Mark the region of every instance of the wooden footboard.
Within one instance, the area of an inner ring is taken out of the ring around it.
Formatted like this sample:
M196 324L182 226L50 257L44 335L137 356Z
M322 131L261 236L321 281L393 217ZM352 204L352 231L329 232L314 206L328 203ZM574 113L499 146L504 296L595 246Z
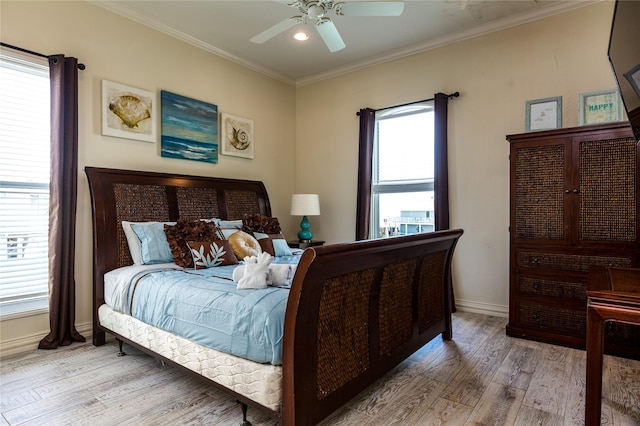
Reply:
M462 229L313 248L304 252L294 279L285 315L285 340L283 356L283 420L285 425L299 425L316 424L439 334L445 339L451 339L451 258Z

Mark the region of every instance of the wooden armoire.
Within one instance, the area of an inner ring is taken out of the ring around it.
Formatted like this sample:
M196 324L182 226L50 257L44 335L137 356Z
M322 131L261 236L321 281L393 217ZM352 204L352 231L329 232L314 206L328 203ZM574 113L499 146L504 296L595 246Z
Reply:
M507 136L510 146L510 288L508 335L579 348L585 348L586 324L586 291L589 267L593 265L640 267L640 209L638 197L640 152L627 122L620 122L527 133ZM617 323L606 323L606 353L640 358L640 328Z

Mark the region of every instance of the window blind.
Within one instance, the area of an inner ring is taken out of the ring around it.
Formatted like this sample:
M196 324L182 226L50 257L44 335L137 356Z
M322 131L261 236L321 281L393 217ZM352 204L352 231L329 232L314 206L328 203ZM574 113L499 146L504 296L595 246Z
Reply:
M2 49L0 53L0 149L0 314L3 319L27 311L46 309L48 305L48 245L50 150L50 88L48 63L46 58L38 58Z

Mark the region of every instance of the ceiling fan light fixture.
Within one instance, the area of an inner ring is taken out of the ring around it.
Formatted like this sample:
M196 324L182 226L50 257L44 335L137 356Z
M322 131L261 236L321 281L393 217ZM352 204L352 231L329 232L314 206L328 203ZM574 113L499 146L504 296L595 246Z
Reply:
M302 31L298 31L300 32L297 32L293 35L294 39L298 40L299 41L305 41L309 39L309 35L306 33Z
M287 0L293 2L285 5L298 10L301 15L291 17L276 24L250 39L254 43L261 44L298 24L307 24L307 19L313 20L317 31L330 52L336 52L345 48L346 46L337 28L330 18L325 16L331 12L338 16L398 16L402 14L404 7L404 1L400 0L380 1L363 0L358 1L324 0ZM301 41L307 40L309 36L303 37L295 33L294 38ZM286 0L276 0L283 4Z
M321 6L317 4L312 4L314 5L309 6L307 10L307 15L312 19L319 19L323 17L325 13L325 9Z

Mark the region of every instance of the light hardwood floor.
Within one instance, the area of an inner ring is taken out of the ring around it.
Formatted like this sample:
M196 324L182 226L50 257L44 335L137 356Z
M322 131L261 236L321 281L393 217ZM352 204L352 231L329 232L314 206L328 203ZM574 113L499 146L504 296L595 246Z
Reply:
M506 319L462 312L454 314L454 340L445 343L439 336L379 381L324 421L322 425L349 425L374 426L398 424L411 425L584 425L585 351L578 350L506 337L505 332ZM162 366L153 359L126 345L127 357L116 357L117 344L111 340L107 345L97 348L88 343L78 344L52 351L38 351L2 359L0 367L0 425L239 425L242 411L234 399L168 366ZM640 362L605 355L603 395L603 425L640 425ZM276 421L250 407L248 417L254 426L277 425Z

